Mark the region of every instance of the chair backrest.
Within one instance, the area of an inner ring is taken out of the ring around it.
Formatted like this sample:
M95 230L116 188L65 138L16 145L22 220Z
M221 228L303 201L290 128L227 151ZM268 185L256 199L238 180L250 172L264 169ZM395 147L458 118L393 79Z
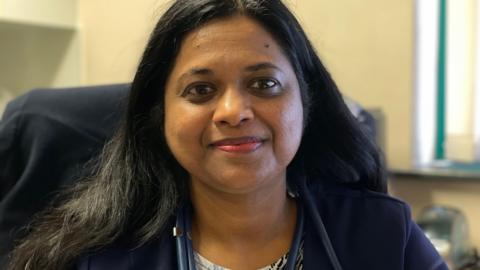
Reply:
M70 185L76 180L87 173L84 165L101 150L104 144L112 135L124 111L124 102L129 89L127 84L63 89L36 89L11 101L8 105L0 122L0 270L6 261L6 255L13 246L13 240L19 236L19 229L29 223L33 215L46 207L55 195L62 187Z

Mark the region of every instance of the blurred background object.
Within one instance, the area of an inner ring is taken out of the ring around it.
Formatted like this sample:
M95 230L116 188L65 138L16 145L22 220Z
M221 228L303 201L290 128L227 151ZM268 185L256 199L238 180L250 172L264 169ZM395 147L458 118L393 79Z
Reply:
M465 215L458 209L451 207L436 205L424 208L417 219L417 223L422 229L441 255L443 256L451 269L462 269L473 262L478 259L475 249L472 246L470 242L469 227Z

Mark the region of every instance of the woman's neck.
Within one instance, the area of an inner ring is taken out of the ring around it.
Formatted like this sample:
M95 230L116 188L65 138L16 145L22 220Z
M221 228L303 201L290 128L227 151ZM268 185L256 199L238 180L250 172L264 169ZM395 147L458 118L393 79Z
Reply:
M191 185L191 198L194 210L192 217L192 238L194 249L208 259L218 264L231 267L243 261L242 268L250 268L245 266L246 261L256 267L261 267L273 262L288 251L294 234L296 219L296 206L295 201L287 196L285 180L278 183L278 185L262 190L245 194L232 194L216 191L196 182Z

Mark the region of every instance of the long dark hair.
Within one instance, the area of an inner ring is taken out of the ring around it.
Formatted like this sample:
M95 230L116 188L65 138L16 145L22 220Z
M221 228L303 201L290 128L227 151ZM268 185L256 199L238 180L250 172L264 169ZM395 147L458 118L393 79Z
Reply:
M288 170L303 170L310 182L340 183L381 192L386 191L381 157L375 145L359 125L347 108L332 78L321 62L297 20L280 0L177 0L161 17L152 33L131 86L128 106L123 124L105 148L98 161L98 165L94 174L61 195L50 209L40 215L32 225L28 236L19 243L11 256L10 269L23 269L27 266L40 269L61 269L69 267L80 255L106 246L126 235L134 235L132 245L143 245L162 231L167 220L174 214L179 202L188 195L187 187L188 174L174 159L167 146L164 135L164 86L179 50L183 38L187 33L211 20L240 14L254 19L266 28L280 45L293 66L300 84L305 116L305 132L298 152L292 163L302 166L289 166Z

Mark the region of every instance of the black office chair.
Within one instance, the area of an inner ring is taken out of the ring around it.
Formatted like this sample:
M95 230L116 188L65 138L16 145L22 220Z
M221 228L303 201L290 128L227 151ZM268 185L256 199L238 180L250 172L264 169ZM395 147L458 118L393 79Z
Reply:
M105 143L112 135L124 110L124 101L128 91L128 84L62 89L37 89L15 99L8 104L0 124L0 270L6 261L6 254L13 248L13 240L19 236L19 228L28 224L34 214L45 208L59 190L87 174L88 170L85 166L88 160L97 155Z

